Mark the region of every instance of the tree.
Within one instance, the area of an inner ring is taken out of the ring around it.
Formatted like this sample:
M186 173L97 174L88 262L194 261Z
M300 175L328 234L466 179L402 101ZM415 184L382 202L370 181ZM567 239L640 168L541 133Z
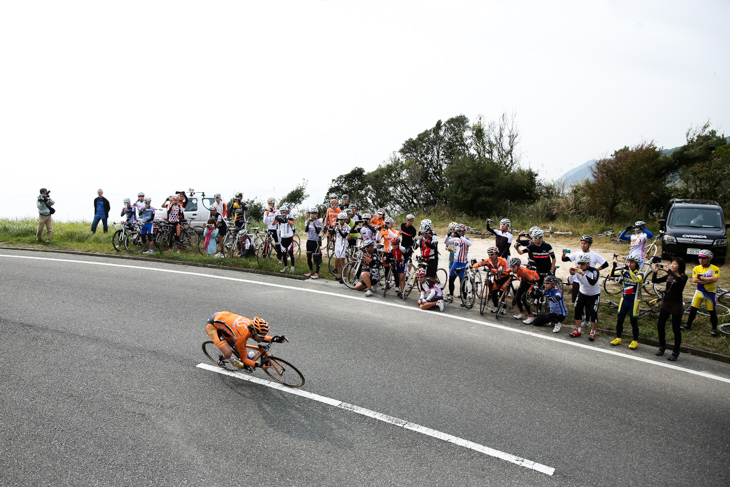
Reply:
M309 196L306 192L306 188L308 181L303 179L302 182L286 195L282 199L281 201L291 204L293 206L298 206Z
M662 192L664 185L664 179L658 176L661 165L661 153L655 146L653 142L644 142L632 148L626 147L616 151L610 158L604 158L596 162L591 170L592 180L584 182L584 189L588 199L589 205L594 213L602 216L609 222L614 222L621 204L627 217L645 217L655 204L657 194Z

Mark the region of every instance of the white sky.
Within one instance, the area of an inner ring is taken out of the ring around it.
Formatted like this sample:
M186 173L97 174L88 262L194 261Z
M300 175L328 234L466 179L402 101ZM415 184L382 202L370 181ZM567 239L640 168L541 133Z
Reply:
M246 197L281 197L306 178L311 202L321 201L332 178L359 166L372 170L411 137L458 114L495 120L504 112L514 113L522 138L523 163L551 180L591 158L602 157L623 146L649 140L666 149L684 144L684 131L709 119L720 133L730 128L730 67L728 63L730 1L690 1L364 1L281 0L265 1L0 1L0 150L4 187L0 194L0 217L36 216L35 199L40 186L51 188L60 219L91 220L96 189L102 187L116 212L123 199L144 190L158 207L167 194L190 187L227 196L240 189Z

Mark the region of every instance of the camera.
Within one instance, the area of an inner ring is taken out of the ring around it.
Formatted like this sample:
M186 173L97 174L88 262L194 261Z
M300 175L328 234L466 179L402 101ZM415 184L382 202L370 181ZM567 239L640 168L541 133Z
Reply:
M662 260L660 256L653 256L652 258L652 262L653 264L657 264L661 263L661 259Z
M275 220L279 223L286 223L287 220L285 216L283 215L277 215L275 218Z

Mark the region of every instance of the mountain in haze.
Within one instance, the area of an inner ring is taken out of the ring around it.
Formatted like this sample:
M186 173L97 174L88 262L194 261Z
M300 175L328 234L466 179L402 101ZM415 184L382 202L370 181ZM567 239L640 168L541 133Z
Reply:
M590 170L598 160L596 159L592 159L570 170L558 178L554 183L564 185L564 189L568 189L572 186L581 182L587 177L590 181L591 175ZM670 154L680 148L676 147L671 149L662 149L661 152L662 156Z

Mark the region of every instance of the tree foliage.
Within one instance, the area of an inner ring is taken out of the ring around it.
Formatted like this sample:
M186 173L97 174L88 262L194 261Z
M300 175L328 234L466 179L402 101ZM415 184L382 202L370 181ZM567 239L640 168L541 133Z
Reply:
M463 114L444 121L438 120L434 126L405 141L399 151L395 152L374 171L367 173L359 167L347 174L339 176L332 181L328 192L347 193L363 207L375 208L384 207L391 211L414 210L427 210L436 206L450 206L459 211L469 214L484 214L498 211L513 202L534 199L536 195L537 173L519 168L518 133L513 120L504 115L496 122L486 123L481 116L474 125Z
M286 195L280 201L288 203L295 207L299 205L309 196L306 192L306 188L308 181L303 179L301 183L298 185Z

